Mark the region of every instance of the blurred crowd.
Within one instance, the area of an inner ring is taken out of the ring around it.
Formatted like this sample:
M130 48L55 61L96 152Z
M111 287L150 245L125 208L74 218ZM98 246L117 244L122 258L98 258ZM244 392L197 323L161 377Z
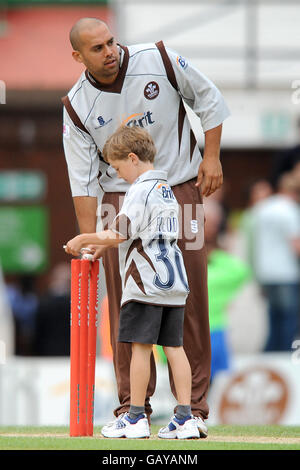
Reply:
M249 345L255 341L255 336L260 334L259 328L264 322L257 322L258 328L248 330L246 316L265 315L266 331L257 350L269 352L291 351L295 339L300 338L300 178L300 146L276 155L274 167L269 178L260 178L250 183L247 189L247 207L236 217L229 213L224 203L224 192L226 185L204 202L205 214L205 236L208 253L208 280L212 353L212 380L216 372L230 368L230 360L234 350L233 337L230 333L230 305L239 295L243 301L237 304L239 309L238 316L242 317L237 333L243 342ZM245 293L251 285L250 296ZM248 352L245 347L242 352Z
M11 331L13 331L13 344L11 348L16 356L67 356L70 352L70 264L64 262L55 266L51 273L46 291L41 294L37 289L36 284L36 277L32 275L23 275L19 277L13 282L7 282L5 286L7 302L6 309L8 306L11 314Z
M291 351L293 341L300 338L300 298L299 293L300 267L300 147L276 155L274 167L269 179L258 179L250 183L247 189L247 205L236 215L226 207L226 182L220 190L204 200L205 220L205 239L208 257L208 282L212 352L212 380L218 371L230 368L232 354L242 352L251 351L251 343L260 351ZM2 279L1 300L6 296L7 303L0 302L0 329L3 340L9 344L7 322L4 312L11 311L13 337L12 352L17 355L38 356L68 356L70 346L69 330L70 320L70 263L62 263L55 267L51 273L48 289L42 295L37 293L34 276L21 276L16 283L7 283ZM265 316L266 334L262 335L259 321L250 332L248 326L254 317ZM239 298L238 313L232 316L231 305ZM232 332L236 327L236 337Z

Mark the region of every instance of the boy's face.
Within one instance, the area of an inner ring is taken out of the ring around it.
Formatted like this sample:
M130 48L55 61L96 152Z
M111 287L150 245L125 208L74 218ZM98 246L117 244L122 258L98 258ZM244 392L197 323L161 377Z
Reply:
M113 160L109 159L109 162L112 167L116 170L118 178L122 178L126 181L131 184L136 180L139 175L137 162L138 164L138 157L134 154L130 153L126 159L119 159L121 160L115 159Z

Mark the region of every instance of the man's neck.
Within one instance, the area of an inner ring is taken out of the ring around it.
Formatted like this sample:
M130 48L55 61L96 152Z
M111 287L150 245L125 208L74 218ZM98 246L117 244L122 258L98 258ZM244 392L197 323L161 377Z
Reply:
M93 74L89 71L88 72L88 73L92 81L94 81L100 85L112 85L115 81L116 80L119 73L119 71L115 74L109 77L97 76L99 75Z

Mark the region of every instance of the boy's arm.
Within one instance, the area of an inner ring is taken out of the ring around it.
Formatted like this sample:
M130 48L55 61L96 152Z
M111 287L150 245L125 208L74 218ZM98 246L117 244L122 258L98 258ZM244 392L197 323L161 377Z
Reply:
M87 233L81 234L68 241L66 245L65 251L69 254L76 256L80 256L80 250L84 247L91 245L100 245L107 248L111 247L116 246L126 240L120 234L113 231L109 229L98 233Z

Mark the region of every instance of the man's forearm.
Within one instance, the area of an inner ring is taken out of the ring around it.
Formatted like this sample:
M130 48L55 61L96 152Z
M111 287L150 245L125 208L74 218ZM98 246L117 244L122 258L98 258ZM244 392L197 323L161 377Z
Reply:
M96 197L78 196L73 197L73 201L75 210L76 217L78 222L80 233L92 233L96 232L97 218L97 210L98 202Z
M219 159L220 155L220 147L222 131L222 124L218 126L205 132L205 142L204 146L203 159Z

